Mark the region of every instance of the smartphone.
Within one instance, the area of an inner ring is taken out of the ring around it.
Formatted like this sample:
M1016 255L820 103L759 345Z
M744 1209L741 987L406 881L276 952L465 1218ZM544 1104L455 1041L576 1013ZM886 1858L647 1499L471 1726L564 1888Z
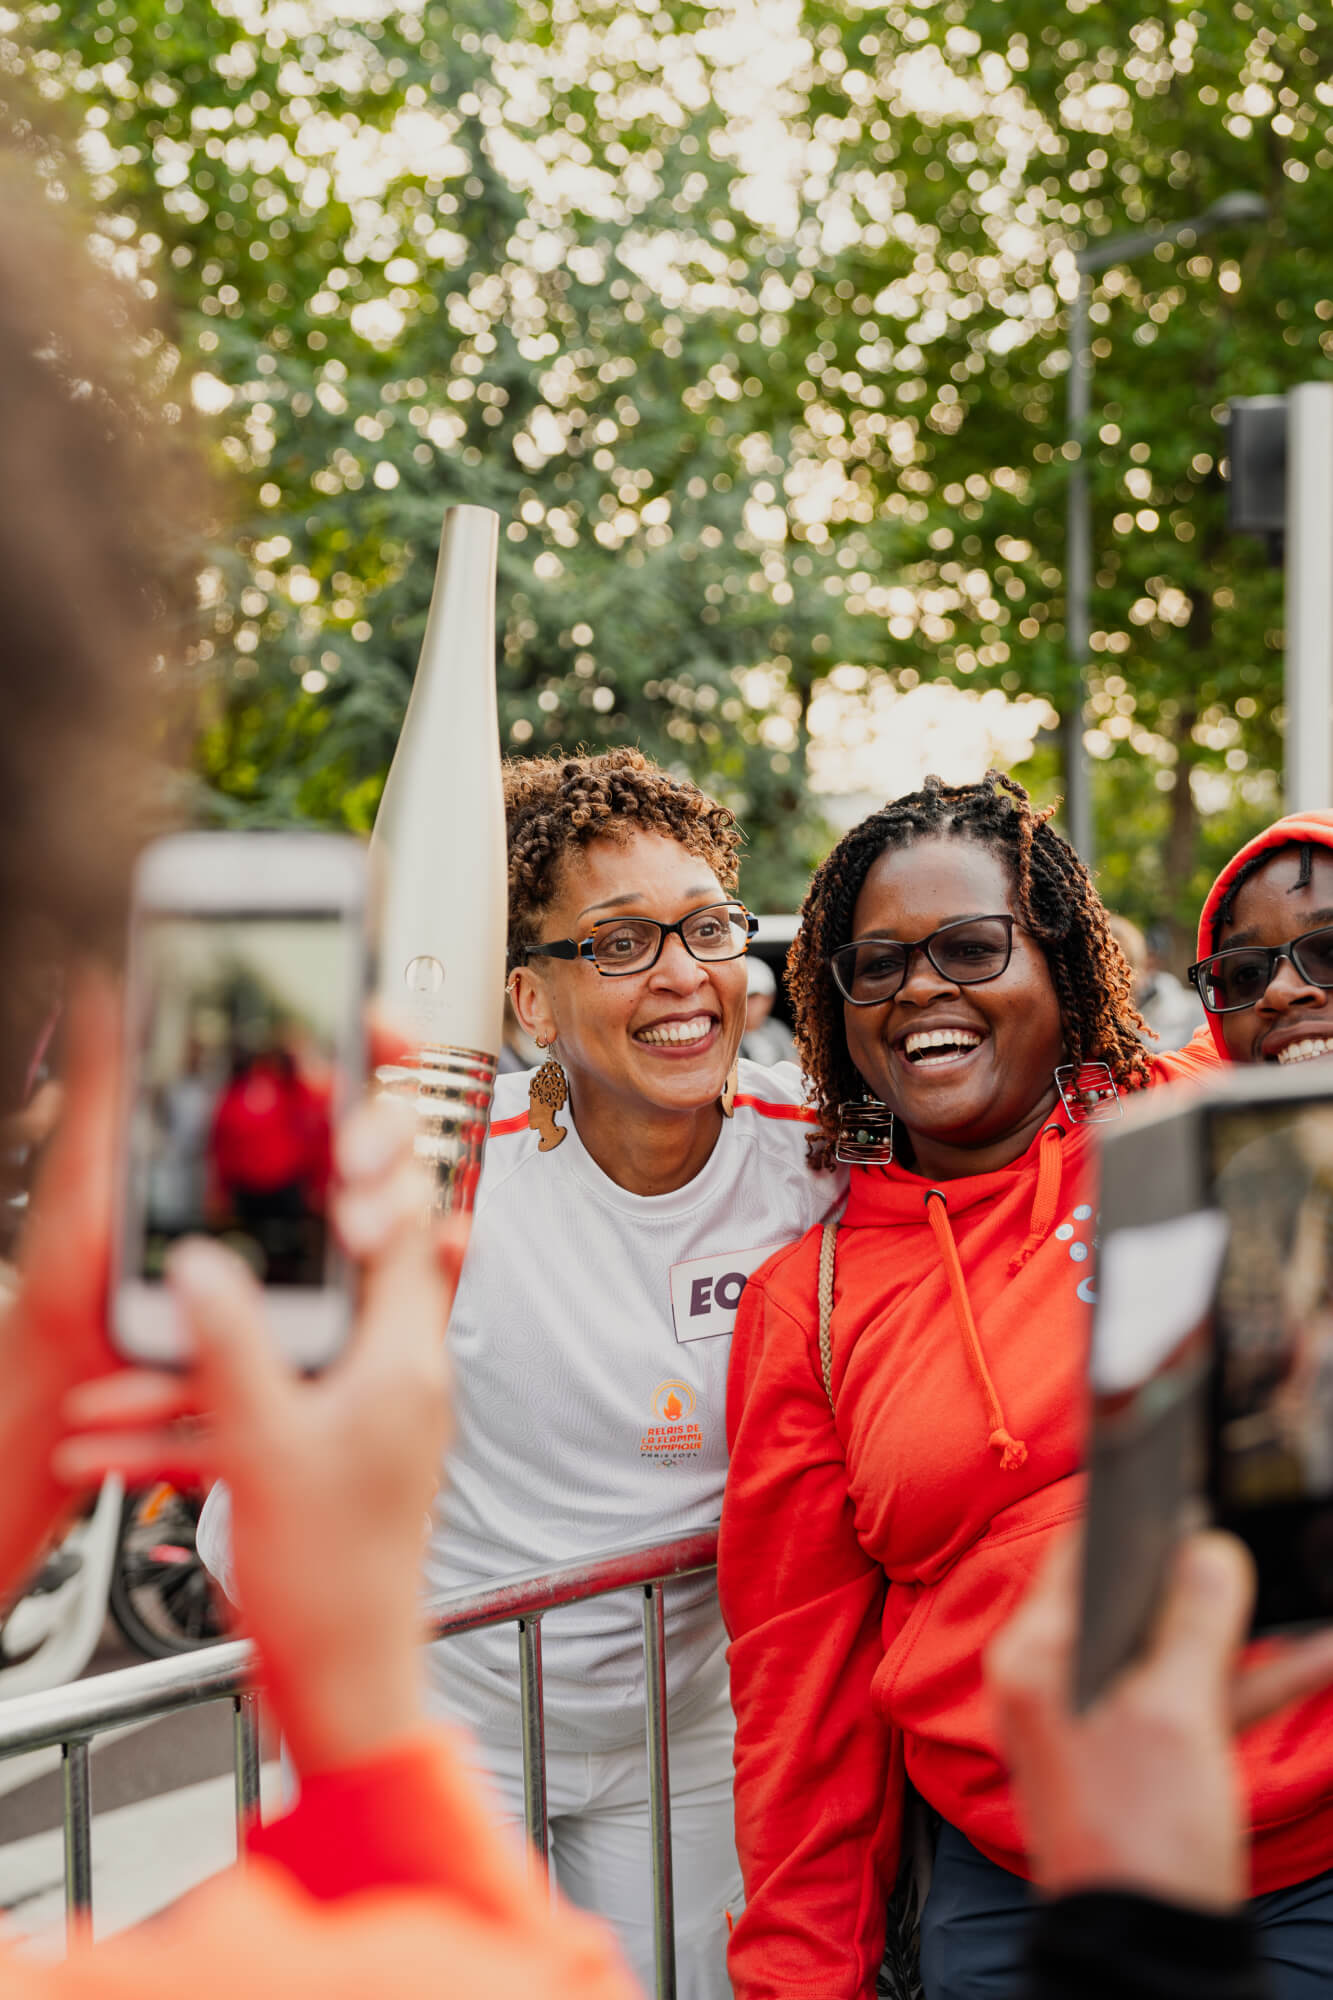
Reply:
M1101 1272L1093 1325L1091 1472L1078 1690L1085 1702L1137 1653L1148 1636L1176 1541L1189 1526L1211 1520L1248 1544L1256 1563L1255 1633L1333 1620L1333 1065L1317 1062L1296 1070L1233 1069L1206 1088L1155 1092L1104 1139L1102 1151Z
M176 833L144 849L133 882L126 1007L127 1081L122 1111L120 1205L115 1234L111 1322L116 1349L132 1363L178 1366L188 1360L188 1338L163 1275L170 1247L185 1236L209 1235L238 1252L265 1287L266 1315L275 1339L293 1366L312 1372L328 1365L344 1345L351 1325L351 1278L327 1218L333 1130L365 1083L370 872L367 850L353 838L311 832L224 832Z

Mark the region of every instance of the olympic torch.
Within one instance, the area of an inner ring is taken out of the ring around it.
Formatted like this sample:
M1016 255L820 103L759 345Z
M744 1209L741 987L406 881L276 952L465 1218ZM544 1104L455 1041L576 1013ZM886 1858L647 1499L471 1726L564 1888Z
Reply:
M507 875L495 677L495 594L498 517L490 508L459 504L445 513L433 594L416 677L374 827L372 849L378 851L382 916L379 959L380 990L395 1021L408 1031L415 1052L406 1063L379 1071L381 1085L413 1102L420 1121L415 1149L431 1168L435 1211L470 1208L475 1195L501 1043L507 909Z

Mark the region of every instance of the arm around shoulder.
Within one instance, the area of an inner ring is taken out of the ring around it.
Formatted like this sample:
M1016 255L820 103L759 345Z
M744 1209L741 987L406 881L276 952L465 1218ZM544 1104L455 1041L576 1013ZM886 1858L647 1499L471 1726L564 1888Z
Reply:
M1196 1030L1188 1043L1183 1048L1152 1054L1153 1082L1164 1083L1194 1079L1205 1080L1224 1066L1210 1027L1206 1024Z
M818 1370L815 1294L818 1231L751 1280L737 1317L728 1394L729 1469L720 1540L719 1585L730 1644L732 1697L737 1719L735 1809L747 1904L733 1935L729 1964L736 2000L789 2000L797 1993L852 2000L871 1993L883 1949L885 1913L897 1859L902 1786L893 1736L872 1700L871 1684L882 1655L883 1573L857 1541L840 1440Z

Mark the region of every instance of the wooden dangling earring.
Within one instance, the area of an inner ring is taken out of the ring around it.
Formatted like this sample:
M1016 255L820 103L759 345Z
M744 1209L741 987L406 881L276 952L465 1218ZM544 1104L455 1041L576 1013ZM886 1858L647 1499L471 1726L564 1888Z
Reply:
M720 1104L724 1117L730 1119L734 1114L734 1107L738 1084L738 1063L733 1063L726 1079L720 1099Z
M566 1128L555 1124L555 1114L564 1108L568 1101L568 1082L562 1066L555 1058L548 1058L532 1075L529 1092L529 1125L539 1133L539 1151L548 1152L561 1144L566 1135ZM544 1049L550 1045L544 1038L536 1037L537 1047Z

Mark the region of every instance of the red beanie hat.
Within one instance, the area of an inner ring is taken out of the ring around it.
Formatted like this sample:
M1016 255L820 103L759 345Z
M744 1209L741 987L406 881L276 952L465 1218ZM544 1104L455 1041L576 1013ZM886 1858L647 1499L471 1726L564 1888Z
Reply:
M1205 901L1199 923L1197 955L1201 960L1214 949L1214 924L1217 911L1234 879L1255 855L1284 847L1306 844L1321 846L1333 850L1333 810L1317 810L1289 815L1272 824L1238 851L1226 865L1215 881ZM1231 1059L1223 1037L1221 1017L1210 1013L1207 1018L1214 1041L1224 1061Z

